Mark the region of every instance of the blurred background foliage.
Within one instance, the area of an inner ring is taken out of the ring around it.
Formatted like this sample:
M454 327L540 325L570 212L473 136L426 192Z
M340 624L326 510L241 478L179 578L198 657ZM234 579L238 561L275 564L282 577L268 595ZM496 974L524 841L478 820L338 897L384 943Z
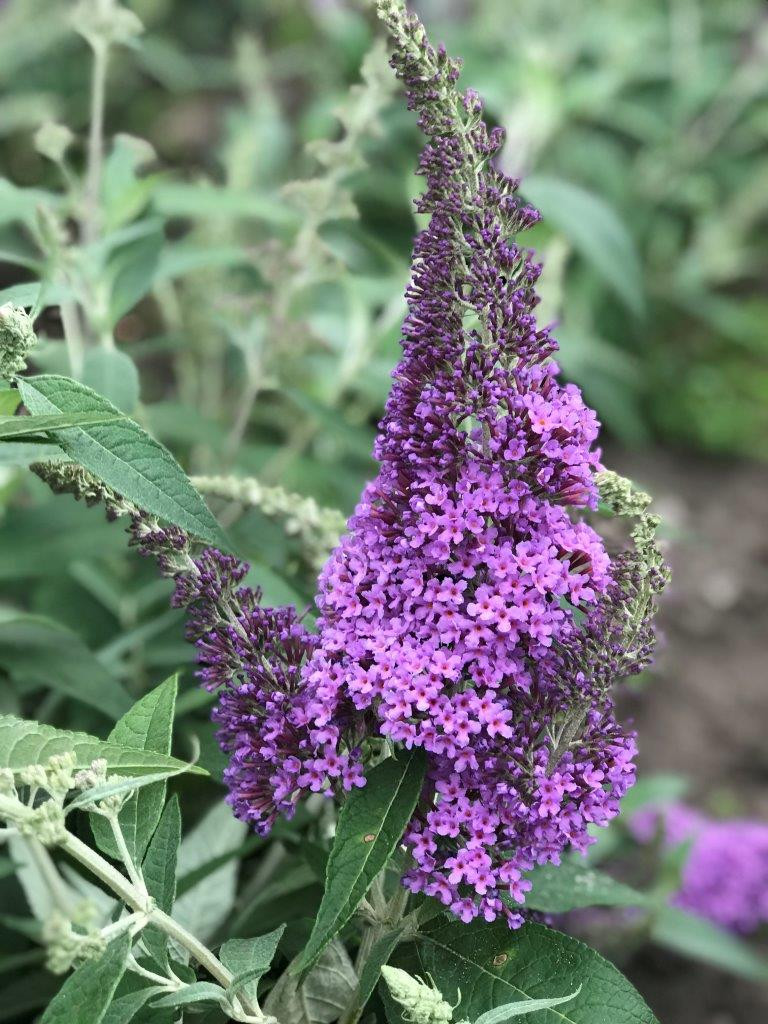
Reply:
M166 442L191 474L253 476L349 514L374 467L369 453L397 354L419 181L412 175L420 143L412 117L400 103L370 11L355 0L132 0L104 64L104 132L98 131L102 98L89 40L100 1L5 0L0 15L0 299L35 307L42 339L34 368L72 374L94 386ZM661 446L723 457L764 459L768 451L768 9L762 0L424 0L416 5L436 37L465 59L464 81L485 96L490 119L508 129L502 163L545 216L527 238L543 258L542 317L559 323L562 367L598 410L614 449ZM207 718L208 695L195 690L180 613L168 609L168 585L126 548L123 532L94 511L52 496L22 468L40 452L7 443L0 456L0 570L0 709L102 734L124 706L181 664L189 666L179 706L181 736L200 738L203 762L217 777L222 765ZM311 603L316 568L286 516L213 491L211 502L271 603ZM320 891L305 866L287 892L305 914L308 890ZM7 929L21 898L2 881ZM242 921L258 906L239 899ZM0 395L3 414L13 411L13 397ZM14 938L0 929L0 945L13 949Z

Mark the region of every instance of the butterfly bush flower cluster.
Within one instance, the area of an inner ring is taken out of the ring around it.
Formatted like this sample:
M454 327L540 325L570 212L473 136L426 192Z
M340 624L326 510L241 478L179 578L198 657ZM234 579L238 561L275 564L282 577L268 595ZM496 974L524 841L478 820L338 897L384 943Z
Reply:
M457 90L458 63L429 45L420 22L393 0L382 0L378 8L396 43L392 63L427 139L418 168L427 185L417 207L431 219L416 240L399 364L375 444L379 475L366 487L344 537L320 573L317 631L309 631L293 609L261 608L258 594L243 585L245 566L211 549L195 560L159 525L131 521L136 540L176 581L175 604L191 608L190 635L197 645L203 683L220 694L214 714L230 763L225 775L235 813L264 834L308 793L338 796L365 784L364 767L390 750L422 748L428 762L423 794L403 839L411 859L403 884L438 899L462 919L504 917L512 927L521 924L528 869L590 844L589 826L608 823L634 778L635 738L615 718L610 689L616 678L640 671L651 657L654 600L667 576L653 538L657 521L645 511L648 499L599 465L597 418L574 385L560 383L553 336L535 321L535 284L541 268L515 238L538 218L494 164L503 134L486 128L478 95ZM630 549L613 557L585 517L600 501L613 513L637 516Z
M700 915L734 932L751 933L768 922L768 824L749 820L713 820L684 804L674 804L661 808L645 808L632 818L630 828L636 839L643 843L651 843L659 834L665 847L672 848L688 842L690 848L682 873L680 887L672 900L676 905Z

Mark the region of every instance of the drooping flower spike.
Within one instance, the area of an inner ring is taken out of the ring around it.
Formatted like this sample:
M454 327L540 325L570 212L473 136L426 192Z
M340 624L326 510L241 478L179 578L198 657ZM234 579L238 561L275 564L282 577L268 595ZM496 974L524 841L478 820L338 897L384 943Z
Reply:
M132 534L177 582L175 604L187 606L204 684L218 691L219 740L231 759L225 775L234 812L264 834L310 792L335 797L365 783L364 767L390 745L424 749L428 765L424 793L403 839L412 860L403 881L413 891L435 896L463 920L504 916L512 927L521 924L528 869L590 844L589 826L610 821L634 778L635 737L616 722L610 690L615 678L639 672L651 655L654 599L666 579L645 497L603 470L595 447L599 424L574 385L559 383L554 338L535 321L537 263L515 237L538 218L492 162L503 140L499 130L487 132L478 95L457 90L458 63L428 44L422 25L393 0L380 0L379 11L395 40L392 63L427 139L418 168L427 185L417 207L431 219L415 243L402 350L374 450L380 466L319 578L317 633L302 625L293 609L262 609L258 594L241 585L246 567L214 550L194 559L174 534L132 512ZM584 513L597 509L600 496L613 514L638 516L633 549L612 559ZM81 479L52 479L55 487L88 493ZM120 499L101 494L114 511Z

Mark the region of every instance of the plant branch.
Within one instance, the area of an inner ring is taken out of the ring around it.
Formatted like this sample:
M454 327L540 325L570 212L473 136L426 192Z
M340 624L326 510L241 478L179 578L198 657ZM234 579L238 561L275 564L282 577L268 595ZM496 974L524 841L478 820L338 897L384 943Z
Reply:
M85 199L82 220L82 232L84 244L90 244L98 238L101 226L101 187L103 156L104 115L109 48L108 41L99 38L92 41L93 55L94 53L91 83L91 104L86 176Z
M184 948L223 988L228 989L233 980L233 975L209 949L168 914L156 907L152 899L128 878L102 857L70 832L65 832L57 845L109 888L131 909L147 916L148 923L158 928ZM34 812L17 799L0 794L0 816L14 822L22 822L29 819ZM277 1024L274 1018L259 1013L259 1008L251 1003L242 992L237 998L246 1016L263 1024ZM30 844L38 842L32 838Z

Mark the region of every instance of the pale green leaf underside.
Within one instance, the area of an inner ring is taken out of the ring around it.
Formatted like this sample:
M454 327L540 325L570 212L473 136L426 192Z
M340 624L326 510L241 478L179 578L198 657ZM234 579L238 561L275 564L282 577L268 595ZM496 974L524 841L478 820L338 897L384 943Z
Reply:
M222 1002L226 996L225 990L219 986L208 982L197 982L186 986L179 990L155 1000L150 1005L156 1008L167 1007L174 1007L201 1002Z
M14 439L21 436L39 434L54 430L61 430L66 428L91 426L120 421L120 415L90 413L74 413L72 414L62 414L31 416L0 416L0 442L9 439Z
M569 995L557 998L534 999L507 1004L489 1011L478 1018L475 1024L504 1024L514 1018L530 1014L539 1010L550 1009L560 1006L574 999L581 992L581 985L577 990Z

